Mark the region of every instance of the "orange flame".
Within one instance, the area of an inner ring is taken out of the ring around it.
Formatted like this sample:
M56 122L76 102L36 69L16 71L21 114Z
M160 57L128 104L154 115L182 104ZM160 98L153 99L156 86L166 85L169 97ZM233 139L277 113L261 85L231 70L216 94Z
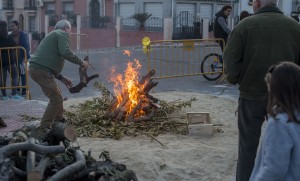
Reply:
M132 53L128 50L125 50L124 49L123 54L128 56L129 58L131 54Z
M139 85L138 77L139 73L138 71L141 69L141 65L137 59L133 59L135 60L133 62L129 61L127 64L127 67L125 71L124 75L120 74L116 74L115 69L112 70L112 72L111 81L114 82L114 91L118 101L118 106L116 107L123 106L125 106L120 104L124 104L126 103L123 103L127 101L128 107L126 107L126 114L127 116L131 112L134 107L136 107L139 102L143 100L143 98L142 91L144 87L143 85ZM130 51L129 51L127 49L126 54L130 56ZM144 113L140 111L137 113L141 115ZM128 94L128 100L124 100ZM124 53L125 55L125 50ZM128 54L127 51L129 52Z

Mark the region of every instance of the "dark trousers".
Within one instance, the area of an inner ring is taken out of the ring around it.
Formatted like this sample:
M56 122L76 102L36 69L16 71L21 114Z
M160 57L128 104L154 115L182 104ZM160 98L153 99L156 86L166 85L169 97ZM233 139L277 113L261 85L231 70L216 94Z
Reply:
M29 66L29 73L32 79L33 80L40 86L43 92L49 99L50 100L48 104L41 120L41 124L40 126L44 128L50 128L51 124L55 121L59 121L63 119L63 99L60 88L56 82L54 77L52 73L48 71L43 70L39 70L33 67Z
M3 67L0 70L0 87L6 87L6 81L11 79L11 87L13 87L17 86L17 82L18 76L17 68L15 64L12 65ZM6 89L1 89L1 92L3 96L7 96ZM12 90L12 95L16 95L18 89L14 88ZM7 72L10 73L10 77L8 79L7 75Z
M238 154L238 158L236 178L237 181L248 181L251 175L254 166L256 154L259 143L261 132L261 128L264 121L267 113L266 109L267 105L267 100L263 101L258 101L248 100L240 98L238 108L238 127L239 131Z
M225 41L216 40L216 41L220 46L223 53L224 51L224 49L227 43L227 38L221 37L219 37L217 38L221 38Z

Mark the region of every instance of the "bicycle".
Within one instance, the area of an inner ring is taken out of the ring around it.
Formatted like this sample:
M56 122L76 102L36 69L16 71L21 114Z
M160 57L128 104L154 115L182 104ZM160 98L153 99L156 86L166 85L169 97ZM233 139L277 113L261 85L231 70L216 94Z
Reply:
M211 53L204 57L204 58L202 62L201 63L201 72L203 76L206 80L211 81L218 80L223 74L223 62L222 55L215 53Z

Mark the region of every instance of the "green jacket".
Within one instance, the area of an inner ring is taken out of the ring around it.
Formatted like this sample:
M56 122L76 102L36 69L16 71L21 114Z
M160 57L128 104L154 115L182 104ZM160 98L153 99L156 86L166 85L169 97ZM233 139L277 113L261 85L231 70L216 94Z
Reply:
M232 84L239 84L240 97L249 100L266 100L268 95L267 87L264 79L269 67L282 61L291 61L300 64L300 25L294 20L286 16L276 7L267 6L262 8L256 13L240 22L231 33L229 37L228 43L225 49L223 56L225 68L225 75L228 82Z
M75 64L81 65L83 63L79 57L73 54L73 53L70 49L69 35L67 32L60 30L54 30L45 37L41 42L33 57L29 59L30 63L30 66L41 69L49 70L53 73L55 77L60 74L63 68L65 61L65 59Z

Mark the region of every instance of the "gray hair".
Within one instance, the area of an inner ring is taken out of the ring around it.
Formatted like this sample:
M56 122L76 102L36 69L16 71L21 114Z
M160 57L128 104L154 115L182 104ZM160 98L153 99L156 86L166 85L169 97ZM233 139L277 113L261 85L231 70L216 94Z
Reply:
M278 6L278 1L280 0L261 0L261 6L263 7L264 6L268 6L266 5L271 6Z
M59 29L64 30L66 27L71 28L71 25L69 21L67 20L61 20L57 22L54 29L57 30L55 29Z

